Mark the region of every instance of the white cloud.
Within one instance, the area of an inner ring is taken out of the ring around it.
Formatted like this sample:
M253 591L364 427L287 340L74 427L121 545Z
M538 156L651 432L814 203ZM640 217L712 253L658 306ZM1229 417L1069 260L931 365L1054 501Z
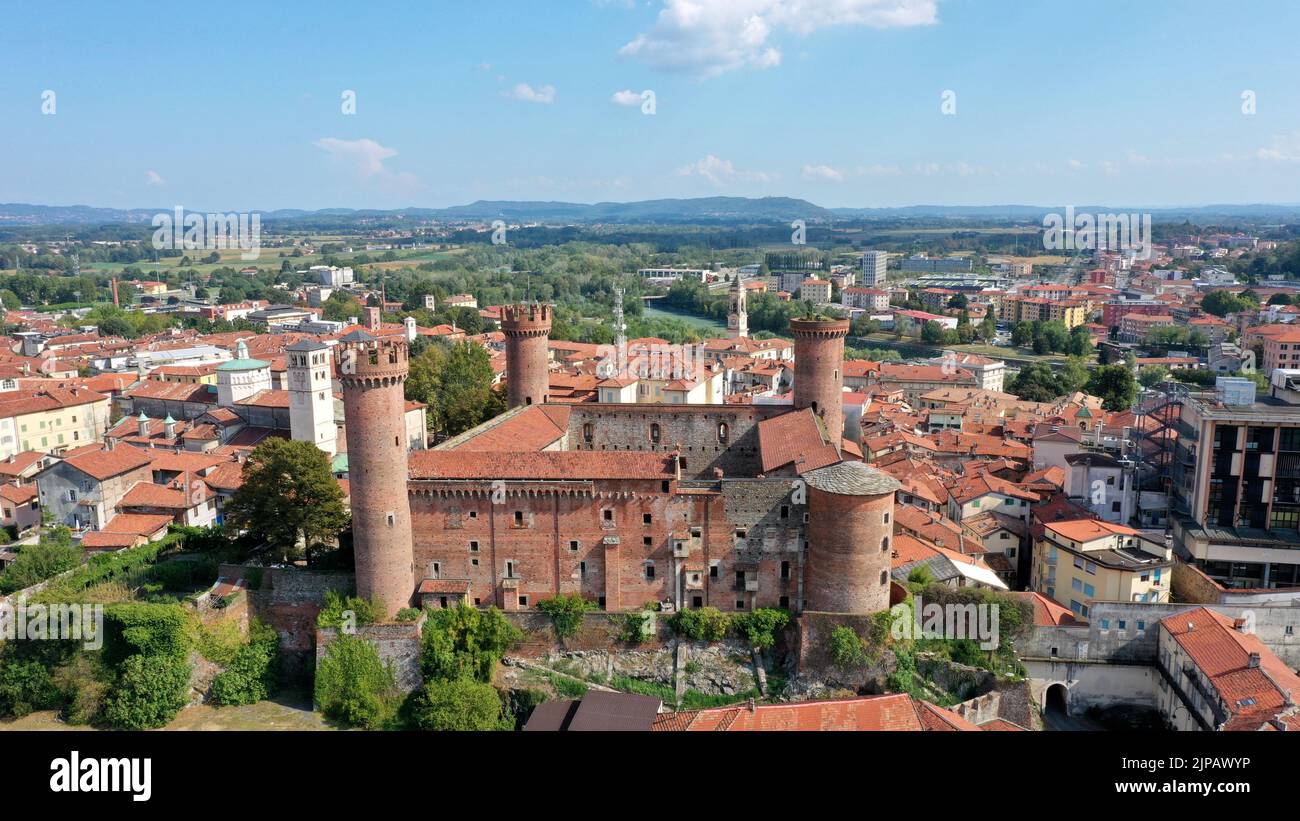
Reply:
M806 180L823 180L835 182L843 182L846 174L838 169L827 165L804 165L802 172L802 177Z
M354 175L359 181L394 193L407 194L423 188L421 181L414 175L408 172L395 172L385 166L385 161L398 154L397 150L382 145L371 139L343 140L331 137L316 140L313 144L327 153L335 164Z
M394 149L386 147L371 139L343 140L331 137L318 140L313 144L327 153L338 163L347 167L363 178L374 177L385 173L384 160L396 156L398 152Z
M1253 155L1256 159L1268 162L1300 162L1300 130L1288 136L1277 136L1273 137L1269 146L1258 148Z
M556 88L551 85L544 85L535 88L527 83L519 83L506 95L512 99L543 104L550 104L556 99Z
M622 90L613 94L611 98L611 102L617 105L624 106L639 106L642 101L642 94L631 90Z
M154 187L165 185L165 179L154 170L148 170L146 173L146 181L147 185Z
M707 77L742 68L769 68L780 64L781 52L771 41L778 31L807 35L822 28L865 26L879 29L934 24L937 20L937 0L664 0L664 6L652 27L619 49L621 56L642 60L657 69Z
M701 160L679 169L677 173L683 176L701 176L716 186L739 182L769 182L774 178L765 172L745 171L736 169L731 161L722 159L710 154Z

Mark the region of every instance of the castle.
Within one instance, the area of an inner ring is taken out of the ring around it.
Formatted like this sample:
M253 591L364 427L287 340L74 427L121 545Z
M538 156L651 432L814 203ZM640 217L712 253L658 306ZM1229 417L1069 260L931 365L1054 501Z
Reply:
M408 452L402 437L403 384L409 367L406 341L357 332L341 340L342 385L350 431L350 476L358 593L381 599L390 614L410 604L444 607L461 602L521 611L559 594L578 593L608 611L636 610L653 601L668 609L711 607L744 612L760 607L871 614L888 607L895 478L863 463L843 437L842 400L845 320L805 319L792 322L796 361L793 405L548 404L550 305L516 305L503 310L510 411L431 450Z

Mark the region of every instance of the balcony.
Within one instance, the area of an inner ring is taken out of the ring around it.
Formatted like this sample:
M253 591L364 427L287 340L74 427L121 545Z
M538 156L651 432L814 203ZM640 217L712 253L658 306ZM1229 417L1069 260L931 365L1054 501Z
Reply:
M516 576L510 576L502 578L502 590L517 590L519 587L521 579Z

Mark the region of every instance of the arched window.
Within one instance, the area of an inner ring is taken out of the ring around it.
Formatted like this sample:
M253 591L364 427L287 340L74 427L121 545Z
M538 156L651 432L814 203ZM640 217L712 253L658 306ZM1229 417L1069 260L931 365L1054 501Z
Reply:
M657 444L661 441L661 431L659 423L651 423L649 434L651 442Z
M718 442L725 444L728 440L729 431L727 423L722 422L718 424L717 433Z
M592 442L594 433L593 426L591 423L584 423L582 430L584 441L588 443Z

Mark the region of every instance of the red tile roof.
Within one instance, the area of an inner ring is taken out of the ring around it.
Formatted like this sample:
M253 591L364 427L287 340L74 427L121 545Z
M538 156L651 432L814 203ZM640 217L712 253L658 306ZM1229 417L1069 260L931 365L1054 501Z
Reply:
M656 718L651 729L655 731L883 731L972 730L979 729L957 715L940 709L915 700L907 694L888 694L849 699L771 704L753 704L662 714Z
M153 457L145 451L120 443L111 450L98 449L67 456L63 461L81 471L101 481L139 468L150 463Z
M450 479L561 480L650 479L654 480L671 479L675 476L671 455L663 453L629 452L561 451L498 453L487 452L426 450L413 452L409 458L409 473L412 479Z

